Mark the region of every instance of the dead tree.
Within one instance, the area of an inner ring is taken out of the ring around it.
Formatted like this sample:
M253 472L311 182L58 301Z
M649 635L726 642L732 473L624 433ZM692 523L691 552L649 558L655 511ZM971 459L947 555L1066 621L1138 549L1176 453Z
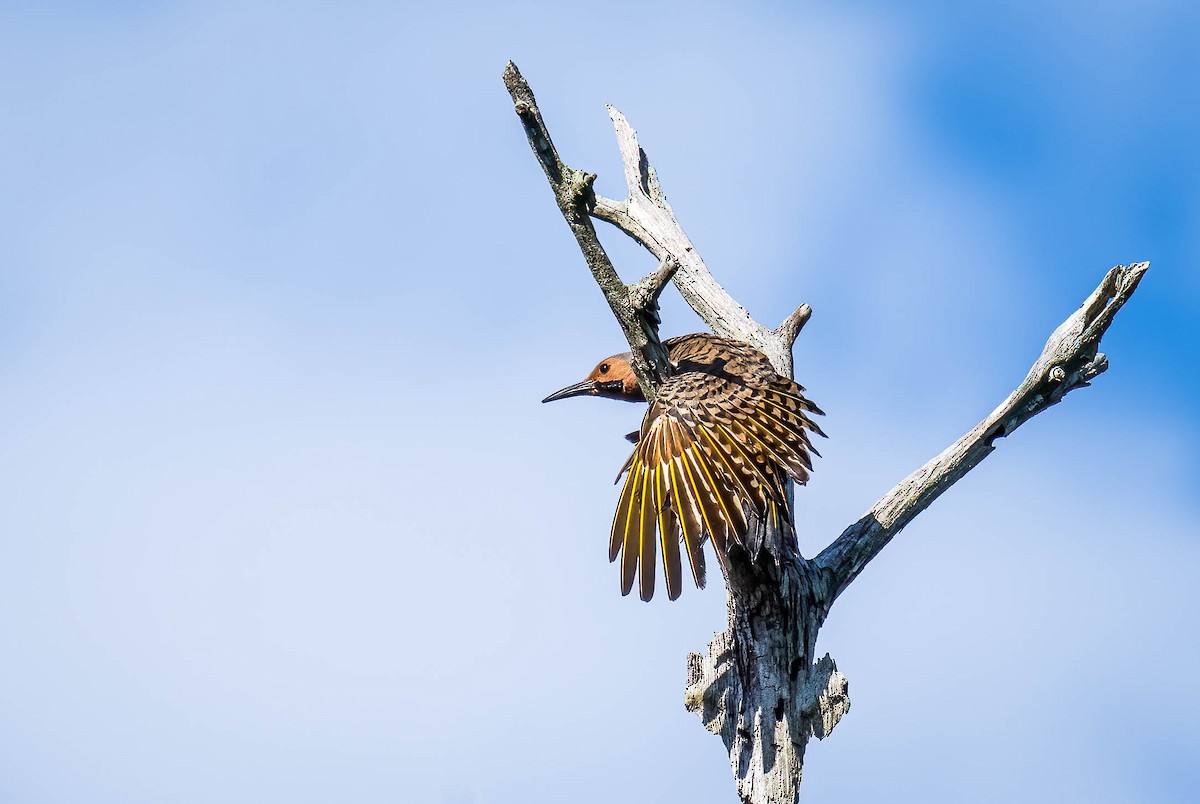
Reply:
M778 532L765 531L756 554L732 547L726 581L729 617L726 630L715 635L706 653L688 655L685 704L727 747L739 797L746 804L790 804L798 799L804 752L810 734L824 739L850 707L846 681L829 655L814 654L819 631L834 601L894 536L950 486L983 460L1001 438L1107 369L1107 359L1097 348L1114 316L1136 288L1149 263L1113 267L1078 310L1053 332L1023 382L987 418L899 483L814 558L805 558ZM503 76L534 153L545 172L559 206L630 345L642 388L650 402L667 365L658 336L657 297L672 278L683 297L717 335L738 339L764 352L780 373L792 376L792 345L812 312L804 303L773 331L754 320L715 280L678 223L632 126L610 105L629 195L622 202L597 195L592 188L596 175L569 167L559 157L528 84L510 61ZM626 285L617 274L596 235L592 217L613 224L661 261L658 269L637 283Z

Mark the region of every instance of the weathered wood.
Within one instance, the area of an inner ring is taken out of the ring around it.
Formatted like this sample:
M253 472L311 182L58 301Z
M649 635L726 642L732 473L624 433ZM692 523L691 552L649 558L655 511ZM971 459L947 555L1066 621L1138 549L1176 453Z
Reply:
M810 736L825 738L849 709L848 686L829 654L816 658L817 636L833 602L881 549L912 519L995 448L995 441L1106 370L1108 361L1098 350L1100 339L1149 266L1141 263L1113 268L1078 311L1055 330L1024 381L1001 405L969 432L890 491L813 560L801 557L790 532L760 524L748 541L748 548L732 547L725 576L729 617L726 630L715 635L706 652L688 655L685 706L726 744L739 798L746 804L792 804L798 800L805 747ZM621 113L610 106L628 190L626 201L614 201L592 193L593 175L570 170L558 159L527 85L510 61L504 77L536 154L542 163L560 207L636 355L649 344L636 345L631 331L641 330L646 340L657 344L657 306L629 300L654 296L669 278L714 333L746 342L764 352L781 374L792 375L792 345L813 311L804 303L773 331L756 322L716 281L678 223L635 132ZM652 276L630 286L621 284L587 220L590 215L613 224L661 260Z
M652 402L662 379L671 374L671 368L658 334L658 296L677 268L669 255L660 256L660 267L647 278L628 286L620 278L597 236L589 214L596 201L592 188L596 175L569 167L561 160L545 125L533 93L515 65L510 60L504 71L503 78L533 151L548 179L560 210L575 237L589 267L626 337L633 355L633 364L640 386L648 401Z
M829 583L828 606L905 525L995 449L995 440L1010 434L1028 419L1059 402L1067 392L1086 386L1109 366L1105 354L1097 352L1100 340L1115 315L1136 288L1150 263L1146 262L1112 268L1082 306L1051 334L1042 352L1022 383L987 417L941 453L908 476L881 498L860 520L849 527L813 560Z
M660 260L674 258L680 266L674 277L675 284L683 297L717 335L737 339L763 351L782 375L792 376L791 340L787 339L787 330L782 334L771 331L756 321L716 281L696 249L678 223L661 187L656 174L638 140L636 132L617 108L609 105L608 110L614 126L623 164L628 193L626 201L616 201L596 194L592 213L596 218L609 222L640 244Z

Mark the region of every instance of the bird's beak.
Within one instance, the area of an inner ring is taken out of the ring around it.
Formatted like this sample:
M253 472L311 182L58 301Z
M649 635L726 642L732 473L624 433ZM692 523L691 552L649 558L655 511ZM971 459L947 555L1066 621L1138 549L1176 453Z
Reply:
M592 379L586 379L582 381L559 390L551 394L541 401L544 403L581 395L595 395L598 391L598 385L596 381Z

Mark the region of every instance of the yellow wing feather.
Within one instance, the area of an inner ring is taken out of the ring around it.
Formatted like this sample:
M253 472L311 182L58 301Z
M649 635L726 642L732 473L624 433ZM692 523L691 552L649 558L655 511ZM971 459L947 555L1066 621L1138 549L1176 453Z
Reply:
M764 356L746 345L708 335L691 335L666 342L672 362L681 368L664 382L643 423L640 440L626 464L628 470L613 520L609 549L610 561L620 559L621 593L628 594L637 580L641 599L648 600L654 593L656 550L661 551L668 596L674 600L682 590L681 553L686 553L697 587L705 583L703 542L709 537L723 566L732 543L747 546L747 535L754 522L764 520L778 527L791 525L786 476L804 483L812 467L809 432L824 435L808 416L822 412L801 394L804 389L775 373Z

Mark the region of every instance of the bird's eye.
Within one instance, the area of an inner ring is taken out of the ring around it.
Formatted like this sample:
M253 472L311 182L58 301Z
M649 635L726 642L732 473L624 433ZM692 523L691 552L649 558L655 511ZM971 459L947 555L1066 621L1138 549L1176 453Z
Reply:
M607 374L610 368L610 364L604 363L600 365L599 370L601 374Z

